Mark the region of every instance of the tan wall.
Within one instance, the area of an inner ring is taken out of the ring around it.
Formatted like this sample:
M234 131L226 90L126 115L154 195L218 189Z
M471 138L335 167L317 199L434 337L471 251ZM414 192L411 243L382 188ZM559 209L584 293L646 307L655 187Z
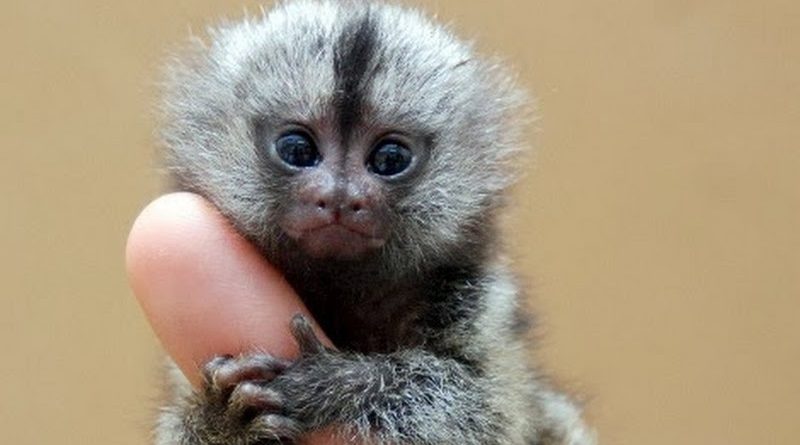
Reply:
M535 170L518 189L520 208L513 221L520 269L533 281L545 339L540 353L562 380L590 397L589 412L605 444L796 444L800 435L800 229L800 3L791 1L521 1L440 1L428 5L465 34L480 39L481 47L508 57L540 99L539 157ZM203 0L138 1L5 1L0 16L0 207L0 351L0 444L142 444L156 393L158 347L128 292L121 262L126 231L138 209L159 191L152 167L153 84L164 50L221 13L239 14L239 2Z

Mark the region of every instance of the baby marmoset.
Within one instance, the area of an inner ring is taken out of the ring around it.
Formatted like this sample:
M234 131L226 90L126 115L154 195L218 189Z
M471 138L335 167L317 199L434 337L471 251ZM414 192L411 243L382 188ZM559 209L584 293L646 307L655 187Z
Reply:
M292 363L260 353L233 358L219 357L205 366L205 388L177 388L172 404L161 414L155 437L159 445L249 445L292 442L309 431L335 426L344 438L361 436L376 444L589 444L594 442L570 399L550 388L526 361L525 316L518 304L519 291L499 246L496 220L520 145L520 112L525 99L501 66L476 56L470 47L418 12L402 7L364 1L287 1L265 15L212 29L209 44L197 42L169 66L165 108L166 164L178 188L204 195L286 276L338 349L322 348L303 317L290 321L303 356Z

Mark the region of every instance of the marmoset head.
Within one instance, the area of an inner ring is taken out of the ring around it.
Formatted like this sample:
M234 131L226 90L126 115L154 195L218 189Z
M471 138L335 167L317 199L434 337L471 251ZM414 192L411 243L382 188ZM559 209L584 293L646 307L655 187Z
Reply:
M368 2L300 0L283 3L263 16L211 29L208 45L198 40L168 67L164 138L167 149L167 165L179 188L207 196L239 229L269 256L292 255L333 262L384 261L392 267L412 267L450 255L464 255L463 248L493 230L492 216L512 178L518 145L521 94L498 65L475 57L470 47L414 10Z

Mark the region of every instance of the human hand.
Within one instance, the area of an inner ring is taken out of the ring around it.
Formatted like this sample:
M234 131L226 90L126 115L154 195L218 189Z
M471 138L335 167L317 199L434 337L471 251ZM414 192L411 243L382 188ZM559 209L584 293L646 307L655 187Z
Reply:
M229 224L210 203L197 195L186 193L174 193L159 198L144 209L137 219L129 236L126 254L127 269L131 286L151 325L167 352L194 386L202 384L201 366L218 355L263 351L275 356L291 360L298 356L298 348L289 331L289 322L296 313L310 314L294 291L278 272L243 238ZM330 443L322 432L309 439L309 443ZM330 347L330 341L318 330L319 338Z

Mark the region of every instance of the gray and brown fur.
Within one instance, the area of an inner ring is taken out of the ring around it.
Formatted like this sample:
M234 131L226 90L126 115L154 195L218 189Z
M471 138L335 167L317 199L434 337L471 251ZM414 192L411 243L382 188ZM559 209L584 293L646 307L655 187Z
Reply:
M570 399L550 388L534 368L527 364L524 314L519 302L520 292L499 248L497 221L505 190L514 181L514 163L519 153L524 96L501 66L476 56L471 48L415 10L372 2L304 1L284 2L265 15L212 29L208 45L198 40L169 66L165 111L166 164L178 189L196 192L210 199L288 278L338 350L320 348L302 319L293 320L293 331L303 347L303 356L292 364L260 354L235 358L219 358L206 367L206 387L195 392L179 378L172 403L162 413L156 431L157 445L251 445L293 441L308 431L335 426L344 438L361 438L379 444L591 445L594 439ZM365 144L386 128L406 133L423 163L412 177L382 185L381 200L392 230L384 246L360 259L344 261L309 258L280 230L278 220L289 204L295 179L274 169L259 150L259 138L271 138L286 123L303 123L343 151Z

